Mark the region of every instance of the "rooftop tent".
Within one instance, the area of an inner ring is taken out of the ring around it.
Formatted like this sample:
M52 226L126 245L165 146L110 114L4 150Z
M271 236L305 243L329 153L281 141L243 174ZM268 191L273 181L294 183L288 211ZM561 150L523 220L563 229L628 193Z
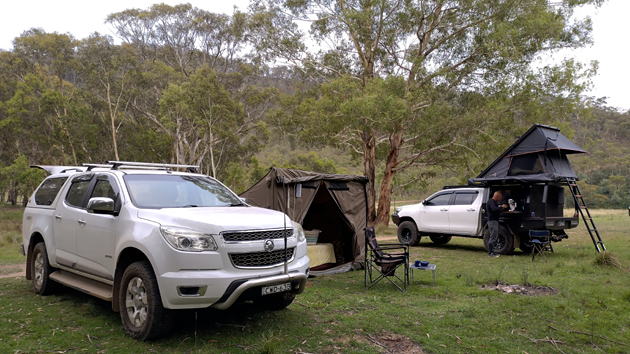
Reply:
M364 229L367 225L367 197L365 187L368 181L368 177L362 176L330 174L272 167L267 175L240 196L247 199L247 203L255 206L272 209L284 212L293 220L301 224L305 230L321 230L317 243L328 243L333 244L337 266L351 262L363 262L365 250Z
M528 182L530 183L559 181L565 178L577 178L566 155L587 152L561 134L558 128L543 125L535 124L501 155L475 178L469 179L469 184L483 184L501 181Z

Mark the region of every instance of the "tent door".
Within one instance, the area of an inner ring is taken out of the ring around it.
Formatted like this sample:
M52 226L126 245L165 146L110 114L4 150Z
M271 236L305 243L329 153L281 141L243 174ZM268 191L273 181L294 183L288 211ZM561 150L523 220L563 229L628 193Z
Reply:
M320 185L304 218L302 225L305 230L319 229L321 232L318 239L318 243L332 243L335 249L335 256L337 264L343 264L354 260L354 237L355 231L348 220L332 197L325 185Z

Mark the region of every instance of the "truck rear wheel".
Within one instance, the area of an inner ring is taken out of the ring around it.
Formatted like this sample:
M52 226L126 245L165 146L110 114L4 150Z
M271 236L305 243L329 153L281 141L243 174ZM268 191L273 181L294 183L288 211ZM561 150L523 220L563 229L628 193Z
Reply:
M494 253L504 255L513 252L514 248L514 236L510 233L508 229L502 225L499 225L499 233L498 240L495 245ZM483 232L483 239L486 250L489 250L489 239L490 233L488 228L486 227Z
M446 244L451 241L452 237L453 236L442 235L438 235L440 236L430 236L430 238L434 244L441 245Z
M411 246L416 246L420 241L421 237L418 232L417 228L414 222L410 221L404 221L399 225L397 233L399 242L403 244L407 244Z
M38 295L48 295L54 292L58 288L59 284L49 278L49 275L56 269L50 266L45 243L41 242L36 244L31 255L31 277L34 290Z

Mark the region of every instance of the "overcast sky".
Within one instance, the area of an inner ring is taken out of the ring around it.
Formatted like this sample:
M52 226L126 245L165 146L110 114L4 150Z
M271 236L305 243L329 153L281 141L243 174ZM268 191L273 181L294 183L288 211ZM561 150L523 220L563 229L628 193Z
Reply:
M47 32L69 33L79 39L86 37L93 32L114 35L110 28L103 23L108 14L122 11L128 8L138 8L145 9L160 0L106 0L102 1L68 0L16 0L10 1L4 0L0 14L0 49L12 50L12 40L26 30L35 27L43 28ZM630 33L630 22L627 17L630 12L630 0L610 0L597 11L591 8L581 12L580 15L590 15L593 20L595 46L574 52L560 54L574 56L581 61L599 60L599 73L594 82L595 87L589 95L597 97L608 96L607 105L625 110L630 109L630 70L628 66L630 59L627 37ZM165 4L173 5L188 2L195 6L212 12L232 14L235 5L242 11L246 11L248 0L185 0L179 1L163 0Z

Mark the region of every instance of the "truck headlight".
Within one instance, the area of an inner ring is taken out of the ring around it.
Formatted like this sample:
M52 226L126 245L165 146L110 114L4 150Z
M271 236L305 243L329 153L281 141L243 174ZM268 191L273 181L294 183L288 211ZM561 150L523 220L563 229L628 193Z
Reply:
M395 209L395 213L393 214L398 214L402 209L402 207L399 207Z
M293 236L297 237L298 242L302 242L306 241L305 235L302 227L301 224L294 222L293 223Z
M162 235L169 244L177 250L193 252L212 251L217 250L217 245L213 237L198 231L179 227L167 226L161 226L160 231Z

